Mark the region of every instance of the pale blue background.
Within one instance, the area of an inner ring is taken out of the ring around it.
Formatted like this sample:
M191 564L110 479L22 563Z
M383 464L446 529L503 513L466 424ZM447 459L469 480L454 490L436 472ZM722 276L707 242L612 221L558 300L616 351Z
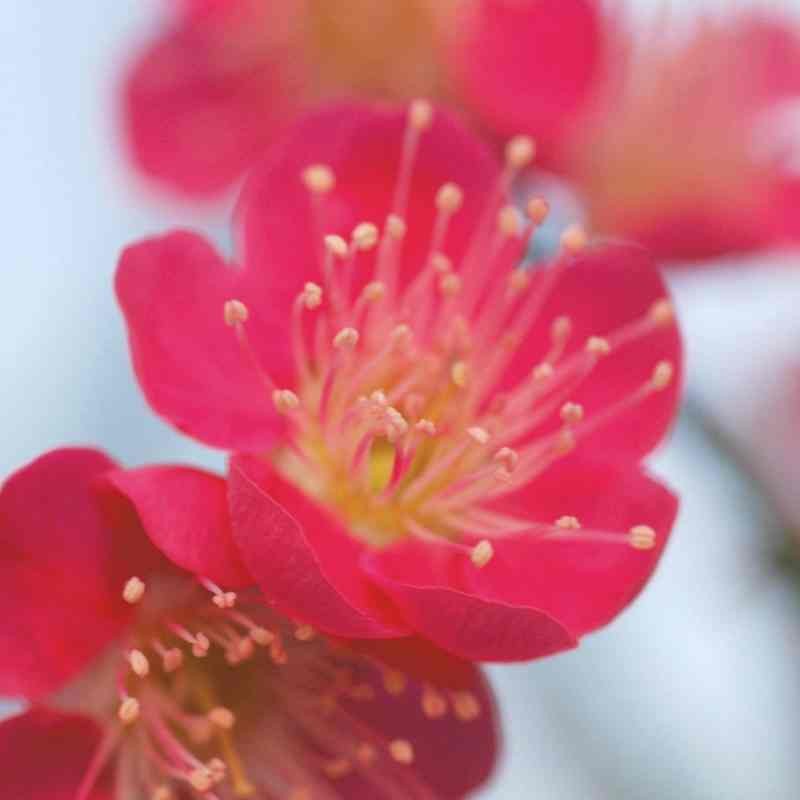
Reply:
M709 441L686 420L654 465L684 497L679 525L659 573L640 602L608 630L587 640L579 651L533 665L492 669L507 722L507 752L495 786L484 796L498 800L673 800L795 800L800 794L800 591L775 570L768 515L738 476L720 462ZM99 443L128 465L154 460L190 460L218 467L222 459L173 433L150 414L133 383L120 320L112 299L111 276L122 244L193 218L189 212L134 193L117 168L112 108L113 70L135 37L143 37L156 20L156 3L137 0L50 2L6 2L0 14L0 309L1 432L0 476L49 447L67 443ZM800 352L797 311L800 306L800 279L796 270L768 269L760 258L751 272L685 277L675 283L689 339L692 390L720 412L733 429L759 396L770 352ZM223 237L220 216L208 213L206 228Z

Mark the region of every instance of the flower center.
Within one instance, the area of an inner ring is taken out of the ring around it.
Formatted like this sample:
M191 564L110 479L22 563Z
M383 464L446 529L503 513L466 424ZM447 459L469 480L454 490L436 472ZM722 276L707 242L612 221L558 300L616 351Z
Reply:
M378 700L380 691L395 697L407 691L408 678L402 673L376 665L342 647L334 647L306 625L294 626L269 611L256 599L251 603L205 579L147 586L134 576L122 590L127 602L140 605L138 620L119 664L117 724L106 741L114 745L120 740L117 770L125 790L149 800L176 800L188 794L210 800L272 796L303 800L316 796L336 798L335 781L355 773L375 790L375 796L403 796L403 786L418 789L417 777L406 768L415 761L414 744L405 738L386 738L359 718L358 707ZM434 720L450 714L463 723L473 722L483 713L477 698L469 691L441 691L426 685L417 699L426 717ZM85 800L115 747L103 744L77 796Z
M571 346L572 321L564 315L552 320L542 356L523 377L509 369L530 329L539 322L545 304L557 290L558 278L585 246L585 233L575 225L564 232L557 260L536 270L521 261L537 228L547 216L547 204L538 197L530 201L524 215L502 201L518 171L532 161L535 145L526 137L513 138L506 149L506 166L459 265L447 256L448 230L464 199L460 186L446 182L436 194L433 231L427 258L410 282L402 286L399 275L410 183L420 139L431 122L432 108L421 100L410 106L394 202L381 230L372 222L358 223L347 240L337 235L324 235L319 250L324 286L308 282L294 301L291 336L297 380L293 389L282 388L259 367L277 409L289 419L289 444L272 458L284 475L346 519L354 533L373 546L384 546L402 536L460 538L465 532L479 531L488 538L472 556L479 565L492 557L489 538L523 530L542 536L572 537L581 524L568 514L551 525L532 526L529 521L498 514L488 507L495 501L520 489L578 446L592 432L671 383L673 365L657 362L638 388L592 416L571 399L600 361L673 321L672 305L664 298L622 328L591 337L579 347ZM337 180L330 167L312 164L302 175L319 221ZM225 320L235 331L249 359L255 356L247 336L248 307L236 299L225 304ZM638 534L599 537L651 548L654 537Z

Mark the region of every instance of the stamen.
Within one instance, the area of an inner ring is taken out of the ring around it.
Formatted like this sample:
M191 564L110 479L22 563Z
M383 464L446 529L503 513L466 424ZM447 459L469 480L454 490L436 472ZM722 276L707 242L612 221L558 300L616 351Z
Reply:
M377 245L379 237L379 232L377 227L373 223L365 222L357 224L353 231L351 237L352 244L357 250L366 251L371 249Z
M423 691L421 703L423 712L425 716L431 719L440 719L447 715L448 707L447 700L442 694L431 687L425 687Z
M458 692L453 695L453 706L456 716L460 721L467 722L473 721L479 717L481 713L481 708L478 699L470 692Z
M611 351L611 347L607 339L597 336L592 336L587 340L585 348L587 352L597 357L601 357L609 355Z
M224 320L227 325L233 327L247 322L249 315L248 307L242 302L232 298L224 303Z
M151 800L175 800L175 795L169 787L165 785L160 785L154 789L151 795Z
M561 419L568 424L576 424L582 420L584 415L583 406L572 402L568 402L563 405L560 412Z
M146 585L142 580L134 576L127 581L123 590L123 597L126 602L133 605L139 603L143 597L146 590Z
M223 706L219 706L212 709L207 715L208 720L217 727L227 731L232 730L236 723L236 718L233 712L229 709Z
M126 697L119 706L117 714L120 721L127 725L134 723L139 718L140 712L140 703L135 697Z
M650 550L656 545L656 533L653 528L645 525L638 525L631 528L629 535L629 541L632 547L639 550Z
M674 368L671 362L663 361L657 364L653 372L651 383L653 390L660 391L668 387L672 380L674 373Z
M474 546L471 552L471 559L473 564L480 569L486 566L491 561L494 556L494 548L490 541L484 539Z
M335 186L335 176L333 171L329 166L321 164L315 164L309 166L302 171L302 179L308 190L314 194L321 195L329 193Z
M583 227L577 224L568 227L563 233L561 237L561 245L563 250L568 254L573 256L582 252L586 247L588 243L588 237Z
M429 128L432 123L433 115L433 107L429 101L422 99L417 99L411 102L409 109L409 121L411 126L416 130L421 132Z
M517 171L527 166L533 161L536 151L536 146L534 140L528 136L520 135L514 137L508 141L505 151L506 163Z
M529 218L535 225L540 226L545 221L549 214L550 208L548 203L542 197L533 197L528 202L526 209L527 214Z
M294 635L297 640L303 642L308 642L313 640L316 636L316 632L312 626L306 624L298 626L295 630Z
M408 683L407 677L399 671L387 669L383 673L383 683L385 691L392 696L398 696L404 692Z
M216 584L207 578L200 577L198 580L201 585L213 595L212 601L219 609L229 609L234 607L238 596L232 592L225 592Z
M457 361L452 365L450 374L453 383L460 388L466 388L469 378L469 366L463 361Z
M577 530L581 528L581 525L576 516L562 516L554 522L555 526L559 528L573 530Z
M414 760L414 752L413 747L409 741L404 739L394 739L389 745L389 751L392 758L397 762L404 765L410 765Z
M351 327L346 327L338 332L333 339L332 343L335 348L339 350L352 350L357 345L359 338L359 334L357 330Z
M673 322L675 316L673 304L669 299L661 299L653 304L649 312L651 318L656 324L665 326Z
M317 308L321 305L323 293L320 286L312 282L306 282L300 296L303 304L307 310L313 310Z
M276 409L283 414L287 414L299 407L300 401L298 397L293 391L286 389L277 389L273 391L273 402Z
M150 669L150 665L148 660L144 653L139 650L133 649L128 655L128 660L132 670L138 677L143 678L149 674Z
M196 791L202 793L208 792L215 784L214 776L212 772L207 766L203 765L192 770L188 776L188 781L191 787Z

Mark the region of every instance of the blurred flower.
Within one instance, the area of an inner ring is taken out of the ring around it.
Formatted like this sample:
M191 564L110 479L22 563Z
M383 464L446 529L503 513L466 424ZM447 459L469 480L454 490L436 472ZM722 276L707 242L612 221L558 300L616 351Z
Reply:
M151 524L158 530L154 543L167 552L173 547L207 560L217 573L249 582L226 533L225 482L191 469L159 468L163 484L184 498L184 505L170 505L156 495L144 504L146 516L137 518L126 499L109 488L107 477L122 481L126 473L98 451L72 449L50 452L10 477L0 492L0 540L5 604L14 611L0 622L0 692L23 696L35 704L31 711L0 723L0 753L7 798L72 798L79 800L207 798L269 796L300 800L316 797L459 798L488 777L496 752L493 704L488 688L476 668L419 644L399 644L383 664L343 643L330 642L276 614L243 590L238 595L183 570L159 553L148 538Z
M608 83L593 115L573 130L571 162L565 168L584 196L593 230L623 236L645 243L659 258L697 260L784 243L800 235L797 208L800 198L800 126L800 30L780 18L752 13L735 12L718 18L707 17L684 31L662 28L640 39Z
M419 633L450 652L478 660L523 660L574 647L579 637L611 621L642 589L659 559L674 520L677 500L638 464L662 438L674 415L681 379L680 341L662 280L642 250L622 246L587 248L580 228L567 229L555 262L533 269L519 262L548 207L540 198L532 200L524 216L507 204L506 190L534 155L530 138L511 139L502 170L481 143L448 117L417 100L407 112L347 106L323 111L300 122L246 184L237 217L241 264L229 265L198 235L181 231L133 245L122 256L116 281L138 379L152 407L178 428L214 446L234 451L229 481L234 536L265 595L278 608L334 635L380 639Z
M135 162L142 172L188 195L213 194L231 185L256 159L298 111L327 97L409 98L420 95L462 101L490 128L504 138L519 129L538 137L548 158L561 132L579 113L604 69L603 32L595 0L280 0L184 0L169 27L147 46L128 71L124 88L124 125Z

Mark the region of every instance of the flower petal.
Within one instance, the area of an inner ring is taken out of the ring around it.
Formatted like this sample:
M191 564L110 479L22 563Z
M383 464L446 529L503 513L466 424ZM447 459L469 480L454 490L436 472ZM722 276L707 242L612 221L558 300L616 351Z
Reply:
M563 516L576 516L582 527L569 539L542 538L534 533L510 535L494 541L494 557L484 568L473 573L473 584L482 594L514 603L533 605L555 618L576 636L582 636L609 623L636 598L652 575L666 546L677 513L678 501L674 494L636 465L603 461L571 461L552 468L503 504L503 510L523 519L550 525ZM648 525L656 534L655 546L648 550L637 550L624 540L617 542L591 541L592 532L616 533L625 538L633 526Z
M0 573L8 608L15 609L0 620L0 694L39 697L58 688L91 661L122 631L130 618L130 608L120 597L125 580L137 571L143 572L154 564L152 549L133 518L117 517L112 523L93 490L97 478L116 465L99 451L73 449L51 451L9 477L0 491Z
M254 582L242 563L238 549L232 538L227 496L227 484L224 479L210 473L185 467L156 466L127 470L117 470L109 474L107 479L114 488L126 496L134 506L144 529L156 546L174 563L188 571L207 578L228 588L244 587Z
M59 713L43 709L36 709L0 722L0 769L3 775L3 790L6 797L21 800L75 800L92 759L101 742L101 731L97 724L87 717ZM112 800L115 796L110 775L104 775L85 800Z
M558 316L568 316L571 322L571 332L562 361L574 353L583 351L590 336L607 336L622 327L646 316L656 301L669 298L669 292L655 264L645 251L632 245L609 244L592 248L569 265L553 289L537 320L519 346L509 377L519 378L528 374L532 365L543 359L550 345L550 326ZM580 440L577 452L608 452L638 460L649 452L663 439L675 416L682 385L682 347L678 327L672 322L625 344L599 361L587 378L569 399L583 406L587 420L632 395L650 379L657 362L668 361L674 366L673 379L664 390L653 393ZM562 423L555 413L551 424L554 429Z
M238 211L244 263L254 283L261 282L262 314L289 316L290 304L305 280L321 281L317 255L320 234L337 233L348 239L355 225L366 220L381 227L391 208L407 117L407 109L374 105L336 105L309 115L295 125L270 158L254 171L244 189ZM423 132L410 187L407 233L403 243L403 281L420 270L426 262L435 215L435 195L444 182L456 182L464 191L464 203L451 222L444 250L455 263L463 255L499 173L497 162L482 142L448 114L436 109L430 129ZM301 179L301 172L312 163L328 165L333 171L337 186L327 195L320 197L319 223L315 222L309 193Z
M441 543L423 542L409 538L382 550L365 554L362 559L365 570L391 597L414 629L440 647L463 658L481 661L522 661L544 656L574 647L577 643L569 631L545 612L531 606L517 605L479 593L469 575L476 570L465 550L443 539Z
M603 23L597 3L587 0L525 0L511 3L506 0L479 0L466 6L457 23L451 47L451 67L458 86L465 100L494 131L505 137L521 133L532 135L544 146L545 161L553 151L565 129L587 105L605 72L605 48Z
M233 533L247 568L258 582L267 601L287 615L300 618L325 632L348 638L380 638L408 634L408 629L396 620L391 604L361 574L358 562L363 546L343 528L337 520L300 491L281 478L266 462L250 457L236 456L232 459L230 473L230 499Z
M225 263L205 239L187 232L176 232L131 246L122 254L116 277L116 292L128 326L129 342L136 374L151 406L179 429L210 445L231 449L262 450L272 445L282 429L282 420L278 417L259 371L239 343L235 331L225 325L223 312L225 301L236 298L248 304L249 296L240 271ZM287 363L289 346L283 330L278 336L273 327L266 327L257 320L249 320L246 325L257 359L270 367Z
M226 188L248 168L282 127L285 120L296 111L304 82L304 64L298 45L290 50L289 30L295 2L266 3L238 0L224 3L204 3L183 16L140 56L125 78L124 93L125 128L134 160L145 174L188 195L212 195Z

